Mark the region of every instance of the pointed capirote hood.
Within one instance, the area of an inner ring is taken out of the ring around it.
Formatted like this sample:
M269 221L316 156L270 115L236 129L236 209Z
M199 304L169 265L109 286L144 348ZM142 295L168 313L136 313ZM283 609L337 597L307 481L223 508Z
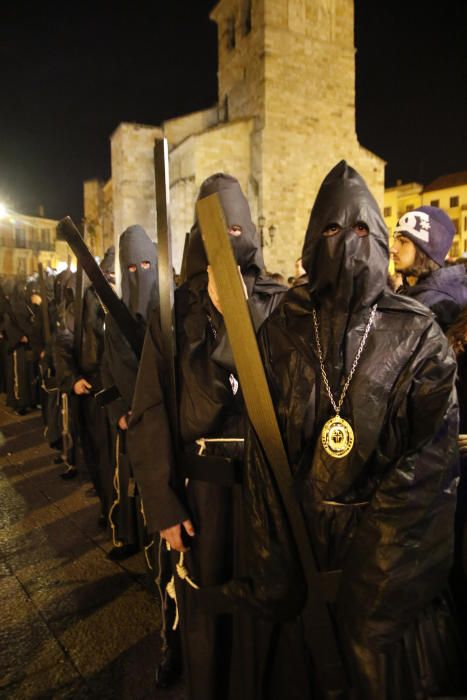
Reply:
M157 252L155 243L149 237L143 227L136 225L131 225L121 235L119 241L119 255L121 274L122 299L133 315L146 321L150 313L157 303ZM130 271L129 267L135 265L135 271ZM142 267L143 263L149 263L149 267Z
M73 273L70 268L66 268L66 269L59 273L54 277L54 296L56 305L59 305L64 299L65 293L65 289L68 283L73 277Z
M109 275L115 275L115 245L111 245L105 252L103 258L100 263L100 268L104 274Z
M248 202L241 189L239 182L232 176L222 173L216 173L205 180L199 190L198 201L214 193L218 194L228 228L235 226L240 226L242 231L240 236L229 236L237 263L244 274L254 269L259 273L264 267L259 236L252 220ZM206 271L208 263L199 225L197 217L190 232L186 271L188 280Z
M389 258L388 232L379 208L362 177L343 160L331 170L322 183L312 210L302 251L303 265L308 275L312 297L319 304L346 314L371 306L378 298L386 287ZM324 237L323 232L332 224L337 224L341 230L336 236ZM356 232L356 225L361 223L368 227L369 235L361 237Z

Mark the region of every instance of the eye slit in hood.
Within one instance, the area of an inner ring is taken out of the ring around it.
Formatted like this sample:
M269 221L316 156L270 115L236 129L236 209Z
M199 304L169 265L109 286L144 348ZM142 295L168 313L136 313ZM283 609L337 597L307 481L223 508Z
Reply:
M202 182L197 200L202 199L217 192L227 225L227 230L236 261L244 274L253 267L259 273L264 267L259 236L251 217L250 207L246 198L242 191L238 180L230 175L223 173L216 173ZM191 279L197 275L206 271L208 263L199 225L196 217L190 233L189 244L187 256L187 278ZM240 229L240 235L229 232Z
M386 287L389 258L388 233L378 205L362 177L344 161L340 161L328 174L323 181L312 209L302 252L303 265L309 277L312 296L321 303L332 304L337 311L347 313L358 308L370 306ZM346 235L337 235L340 230Z
M158 289L157 282L158 277L157 270L157 252L156 245L150 238L142 226L132 225L121 234L119 241L119 255L121 274L122 299L132 314L146 320L157 302ZM149 268L145 263L150 263Z

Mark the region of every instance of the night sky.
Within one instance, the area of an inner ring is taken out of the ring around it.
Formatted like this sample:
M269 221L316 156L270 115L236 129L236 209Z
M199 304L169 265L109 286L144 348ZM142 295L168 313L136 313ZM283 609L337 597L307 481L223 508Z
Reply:
M68 213L78 222L82 215L82 182L95 176L106 180L110 174L110 134L123 121L158 125L163 120L212 106L217 102L217 27L207 16L216 0L155 0L141 3L86 2L59 4L15 2L3 6L0 24L0 198L21 212L34 214L42 203L47 217L60 218ZM386 185L393 185L396 179L428 183L438 175L467 169L466 109L467 105L467 4L462 0L449 0L429 10L428 3L408 0L382 4L373 0L355 0L356 89L357 131L360 143L386 160Z

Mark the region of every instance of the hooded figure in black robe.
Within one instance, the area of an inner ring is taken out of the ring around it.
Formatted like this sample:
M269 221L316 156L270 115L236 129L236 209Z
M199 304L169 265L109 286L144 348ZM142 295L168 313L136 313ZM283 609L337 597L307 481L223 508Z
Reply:
M60 313L60 327L56 334L55 351L54 356L62 403L62 440L64 444L64 456L68 465L73 466L62 474L63 479L76 475L76 464L82 462L91 480L101 505L100 525L105 527L111 502L111 496L109 484L111 480L110 453L110 432L105 412L96 402L94 395L102 389L100 370L104 348L104 310L93 288L85 276L82 310L81 338L77 341L75 337L75 307L76 277L69 278L64 287L64 306ZM66 448L68 443L75 446L75 451Z
M419 303L394 294L386 286L388 262L388 234L378 207L359 174L342 161L326 176L313 207L303 249L303 263L311 283L290 289L279 309L265 322L260 333L260 342L271 391L294 480L298 508L302 509L311 543L321 571L340 571L340 581L332 610L353 690L340 697L362 700L410 700L435 696L466 697L459 642L448 604L443 596L452 560L458 460L457 448L458 412L455 388L455 359L431 312ZM299 616L304 597L295 550L268 465L250 430L245 470L245 514L244 569L223 592L234 601L248 603L263 616L257 619L254 663L251 638L244 638L243 657L237 657L239 672L231 698L336 698L321 691L305 639L304 622ZM354 429L355 443L348 454L338 459L324 451L321 432L325 423L335 415L322 377L313 318L315 309L325 372L336 404L355 361L356 370L344 398L340 414ZM360 358L355 359L374 304L377 309Z
M8 280L2 279L0 281L0 393L7 393L8 361L8 356L6 334L5 326L7 318L7 312L9 305L9 299Z
M54 356L56 339L56 334L60 326L60 315L65 312L64 308L65 302L65 286L74 274L68 268L57 274L48 274L46 281L46 291L48 307L48 315L50 331L50 341L44 344L44 351L40 363L40 368L42 395L45 406L45 418L46 422L44 435L50 447L56 449L59 453L56 458L57 463L63 461L60 455L62 451L62 428L61 397L57 380Z
M39 292L37 283L33 280L27 281L18 281L15 285L8 304L5 319L5 331L7 338L7 344L9 361L8 365L7 404L14 408L19 414L24 414L27 410L36 406L39 402L38 361L41 347L40 314L40 306L32 301Z
M188 280L175 290L179 436L174 434L167 411L169 386L161 352L162 342L158 313L154 313L147 331L135 395L129 433L130 451L137 481L141 490L149 533L176 531L191 549L183 554L185 569L176 569L181 554L174 552L173 570L181 633L185 674L190 700L215 700L225 697L230 675L230 649L234 622L231 616L213 614L199 605L195 586L219 584L231 578L234 559L233 523L237 516L244 432L243 417L243 402L222 317L208 290L216 297L207 273L208 264L199 226L196 220L190 234L186 271ZM199 199L218 192L228 227L228 234L244 282L253 319L257 327L277 304L286 288L262 274L263 262L258 237L247 202L236 178L220 173L207 179L200 188ZM179 577L179 572L188 574L190 582ZM165 597L164 610L169 605Z
M105 349L101 372L105 388L116 387L120 397L108 404L107 410L113 438L112 463L113 484L112 503L109 513L109 523L111 527L114 547L109 554L111 558L122 559L137 551L143 541L143 529L139 499L127 447L127 428L138 369L138 360L133 349L123 335L111 316L107 315L105 333ZM134 225L127 228L121 235L119 241L119 253L121 276L122 300L141 327L141 337L143 337L147 319L157 303L157 259L156 246L141 226Z

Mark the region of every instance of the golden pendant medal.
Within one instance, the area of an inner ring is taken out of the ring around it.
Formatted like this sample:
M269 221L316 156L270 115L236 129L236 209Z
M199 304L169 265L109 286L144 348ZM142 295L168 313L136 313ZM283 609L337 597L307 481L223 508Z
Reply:
M349 423L337 414L337 415L326 422L322 430L321 435L322 444L326 452L331 456L338 459L346 456L352 449L354 442L354 434L352 428Z
M376 304L372 307L369 319L350 371L341 393L338 403L335 402L326 374L320 342L317 315L313 308L313 317L316 342L322 377L331 403L337 414L327 421L324 426L321 433L322 444L324 449L331 457L339 459L344 457L351 451L354 444L354 433L350 424L340 416L340 410L352 378L354 374L368 336L377 308Z

